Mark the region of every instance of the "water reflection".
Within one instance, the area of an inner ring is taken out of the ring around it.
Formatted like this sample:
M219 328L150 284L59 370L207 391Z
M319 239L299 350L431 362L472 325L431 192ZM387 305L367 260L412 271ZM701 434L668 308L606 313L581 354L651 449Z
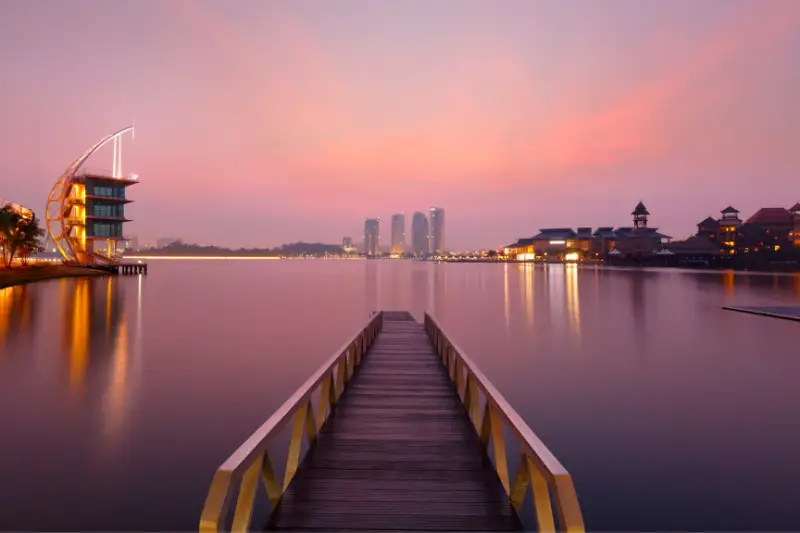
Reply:
M525 287L526 309L526 316L528 320L528 324L532 326L534 323L534 265L528 263L524 263Z
M550 311L550 316L553 322L557 324L564 324L566 292L565 287L565 278L564 267L561 265L546 265L546 284L548 295L547 299L549 303Z
M735 290L735 275L733 271L725 271L722 275L722 283L724 290L724 295L730 296L734 294Z
M375 311L379 310L379 292L378 269L377 261L372 260L367 260L365 263L365 274L364 278L365 282L365 315L368 315Z
M65 331L67 338L65 345L70 347L69 357L70 361L70 384L73 389L80 389L83 383L88 365L92 363L101 364L115 351L116 342L124 323L124 312L122 306L122 296L117 279L109 276L106 280L79 279L71 283L66 293L65 304L66 310Z
M62 280L60 293L62 300L62 344L66 349L68 360L68 382L70 391L87 401L100 402L93 406L98 408L105 452L117 444L124 425L125 416L130 407L131 379L138 371L138 364L132 365L132 341L124 301L125 293L118 278L109 277L104 279L84 279ZM137 316L141 315L141 277L137 282ZM141 321L137 319L136 326L137 336L141 336ZM87 387L92 391L85 394ZM136 342L137 352L140 345Z
M510 311L509 290L508 265L506 262L503 266L504 270L504 311L506 330L508 331L510 327Z
M565 265L566 290L567 302L567 309L570 331L575 337L579 339L581 334L580 307L578 285L578 269L577 265Z
M800 277L676 271L647 272L558 265L470 265L371 260L338 262L247 262L236 277L230 271L240 264L163 262L148 277L57 281L0 291L0 396L0 418L7 460L0 464L8 488L0 494L7 508L26 512L0 514L0 530L185 530L195 526L212 470L337 346L351 330L329 320L335 314L363 324L363 311L411 308L416 318L431 310L574 476L590 529L697 530L764 527L764 513L735 487L743 474L757 485L775 487L771 529L796 529L794 481L800 473L792 461L800 435L791 423L800 361L789 348L799 332L795 324L723 311L720 305L791 305L800 301ZM287 321L265 320L296 308L297 299L313 302L295 315L297 330L287 331ZM314 322L316 343L298 351L296 331L307 332L306 321ZM40 513L41 479L51 479L48 513ZM253 305L250 312L230 313L231 294ZM77 494L94 503L76 515L71 505ZM199 308L207 315L214 328L197 327ZM309 272L325 284L309 287ZM685 495L678 507L668 503L678 493ZM53 455L49 443L58 441L60 453ZM167 454L168 447L192 452ZM201 306L192 294L205 296ZM26 338L34 349L21 347Z
M645 272L632 272L630 277L631 295L631 308L635 327L639 333L638 337L645 332L646 322L645 291L644 284Z
M0 289L0 354L12 345L20 343L25 339L30 339L33 334L32 328L35 315L36 299L28 285L22 285Z

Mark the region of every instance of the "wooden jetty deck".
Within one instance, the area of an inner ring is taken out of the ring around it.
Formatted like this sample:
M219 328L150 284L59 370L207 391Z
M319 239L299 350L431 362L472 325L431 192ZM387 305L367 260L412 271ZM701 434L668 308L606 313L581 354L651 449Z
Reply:
M800 306L746 306L742 307L730 306L723 306L723 309L733 311L763 316L767 317L784 319L789 320L800 321Z
M236 499L231 531L253 530L251 519L260 481L272 506L267 530L302 531L385 530L424 531L518 531L524 529L517 515L530 486L534 512L539 530L584 531L578 500L568 473L464 353L448 340L435 320L427 314L425 324L417 323L408 312L387 312L373 314L366 326L325 364L216 471L200 521L200 531L224 531L232 500ZM279 478L266 447L289 421L293 421L286 467ZM509 478L504 434L517 438L521 449L513 478ZM305 457L300 461L303 441L307 441Z

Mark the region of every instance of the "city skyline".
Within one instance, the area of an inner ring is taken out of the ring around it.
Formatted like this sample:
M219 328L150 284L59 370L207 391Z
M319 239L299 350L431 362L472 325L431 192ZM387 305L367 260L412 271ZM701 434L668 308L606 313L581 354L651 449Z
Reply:
M339 242L341 235L357 235L364 204L375 212L391 213L394 205L414 205L420 197L448 207L448 249L493 248L539 227L625 225L624 209L641 200L658 216L661 229L679 239L694 233L694 213L712 212L721 204L734 204L745 212L799 201L800 121L795 119L800 82L794 59L800 54L800 1L717 0L646 3L630 0L555 2L443 0L432 5L420 0L388 4L344 0L336 3L195 0L118 2L75 0L71 2L8 0L0 4L0 60L11 83L0 86L0 159L4 161L0 194L43 215L47 193L53 182L88 145L124 124L136 123L136 140L126 141L123 171L139 174L142 185L131 192L129 232L145 243L164 235L180 235L188 242L234 246L270 246L299 241ZM117 46L97 46L96 37L111 21L121 37ZM59 36L65 20L80 20L83 30L66 41ZM197 205L235 207L221 221ZM90 90L62 79L93 79ZM96 164L112 168L107 150Z

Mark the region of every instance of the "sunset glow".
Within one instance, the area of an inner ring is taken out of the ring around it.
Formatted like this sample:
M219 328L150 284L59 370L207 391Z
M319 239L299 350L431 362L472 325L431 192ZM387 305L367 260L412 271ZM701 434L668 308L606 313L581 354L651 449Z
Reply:
M51 183L92 143L135 119L138 135L124 144L124 161L114 162L112 146L105 147L91 166L140 175L126 231L145 243L170 234L198 244L264 247L295 241L341 242L342 236L362 234L364 219L443 206L448 212L448 247L459 249L500 246L545 227L627 224L631 207L642 199L651 211L653 225L678 238L694 232L696 223L731 203L747 215L764 206L789 206L800 199L800 68L800 2L793 0L622 1L474 1L460 0L381 2L146 0L125 3L96 0L5 0L0 6L0 60L8 83L0 85L0 160L4 161L0 194L42 213Z

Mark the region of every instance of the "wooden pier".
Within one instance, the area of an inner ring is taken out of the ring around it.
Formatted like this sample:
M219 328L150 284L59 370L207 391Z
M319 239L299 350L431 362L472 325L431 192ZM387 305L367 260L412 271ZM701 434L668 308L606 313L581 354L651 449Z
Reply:
M741 307L733 306L723 306L722 309L727 310L763 316L788 320L800 321L800 306L745 306Z
M447 338L433 317L426 315L424 324L417 323L408 312L375 313L355 337L332 357L216 471L201 517L199 531L249 531L255 529L306 531L322 530L517 531L524 529L517 514L530 492L538 530L584 531L577 497L569 474L467 356ZM285 469L277 473L267 447L286 424L293 422ZM251 524L256 493L262 482L272 510L267 524ZM510 477L505 442L506 434L515 439L521 451ZM237 502L230 527L226 523L233 500ZM307 450L301 461L304 440Z
M132 275L147 274L147 263L111 263L113 264L95 265L85 267L97 270L102 270L113 274Z

